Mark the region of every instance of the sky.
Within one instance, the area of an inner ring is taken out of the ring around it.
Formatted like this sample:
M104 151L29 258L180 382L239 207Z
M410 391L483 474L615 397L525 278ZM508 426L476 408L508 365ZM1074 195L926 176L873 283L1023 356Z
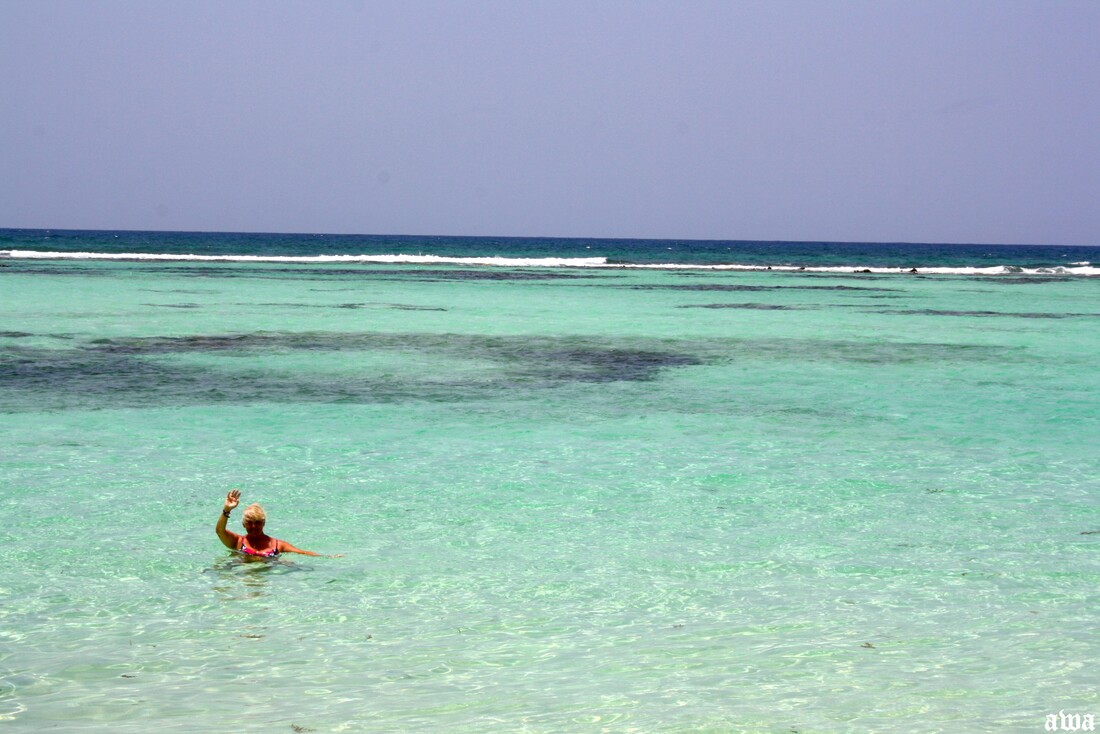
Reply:
M0 227L393 234L1100 245L1100 2L993 0L834 2L485 0L150 2L143 0L0 0Z

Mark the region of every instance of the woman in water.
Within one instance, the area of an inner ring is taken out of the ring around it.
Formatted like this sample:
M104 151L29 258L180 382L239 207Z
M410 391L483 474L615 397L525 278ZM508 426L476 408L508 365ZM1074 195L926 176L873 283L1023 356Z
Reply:
M297 548L289 543L269 536L264 533L266 515L260 504L253 504L245 509L242 521L246 534L240 535L228 530L226 526L232 510L239 505L240 491L234 488L227 495L222 513L216 524L216 532L222 543L227 547L247 555L262 557L274 557L282 553L295 553L312 556L321 556L321 554Z

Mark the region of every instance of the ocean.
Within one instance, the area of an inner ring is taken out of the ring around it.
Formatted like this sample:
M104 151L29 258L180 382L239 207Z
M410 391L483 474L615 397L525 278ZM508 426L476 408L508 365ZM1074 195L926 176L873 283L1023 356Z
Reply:
M1098 613L1100 606L1100 247L749 242L14 230L0 230L0 507L0 728L6 731L623 732L914 732L1043 731L1049 715L1100 716ZM227 490L266 507L269 534L337 559L293 556L255 563L224 548L213 531Z

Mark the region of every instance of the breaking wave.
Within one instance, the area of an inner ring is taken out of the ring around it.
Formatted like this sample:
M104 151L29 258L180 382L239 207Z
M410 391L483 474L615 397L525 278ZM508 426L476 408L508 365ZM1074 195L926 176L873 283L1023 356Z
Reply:
M212 255L148 253L63 252L12 249L0 251L0 258L15 259L58 260L209 262L303 264L312 265L335 264L365 264L450 265L519 268L586 268L713 271L760 271L830 273L978 275L1100 276L1100 267L1094 267L1088 262L1079 262L1064 266L1026 268L1013 265L999 265L976 267L917 266L913 267L875 267L860 265L818 265L798 266L786 264L767 265L728 263L637 263L626 261L612 261L605 257L560 258L462 257L416 254L280 256L272 255Z

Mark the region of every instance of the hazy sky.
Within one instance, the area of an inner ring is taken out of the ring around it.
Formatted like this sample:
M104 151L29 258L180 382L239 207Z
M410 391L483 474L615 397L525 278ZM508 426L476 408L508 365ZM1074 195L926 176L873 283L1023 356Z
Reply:
M1100 2L938 1L855 2L435 1L199 2L0 0L0 227L748 239L1100 244Z

